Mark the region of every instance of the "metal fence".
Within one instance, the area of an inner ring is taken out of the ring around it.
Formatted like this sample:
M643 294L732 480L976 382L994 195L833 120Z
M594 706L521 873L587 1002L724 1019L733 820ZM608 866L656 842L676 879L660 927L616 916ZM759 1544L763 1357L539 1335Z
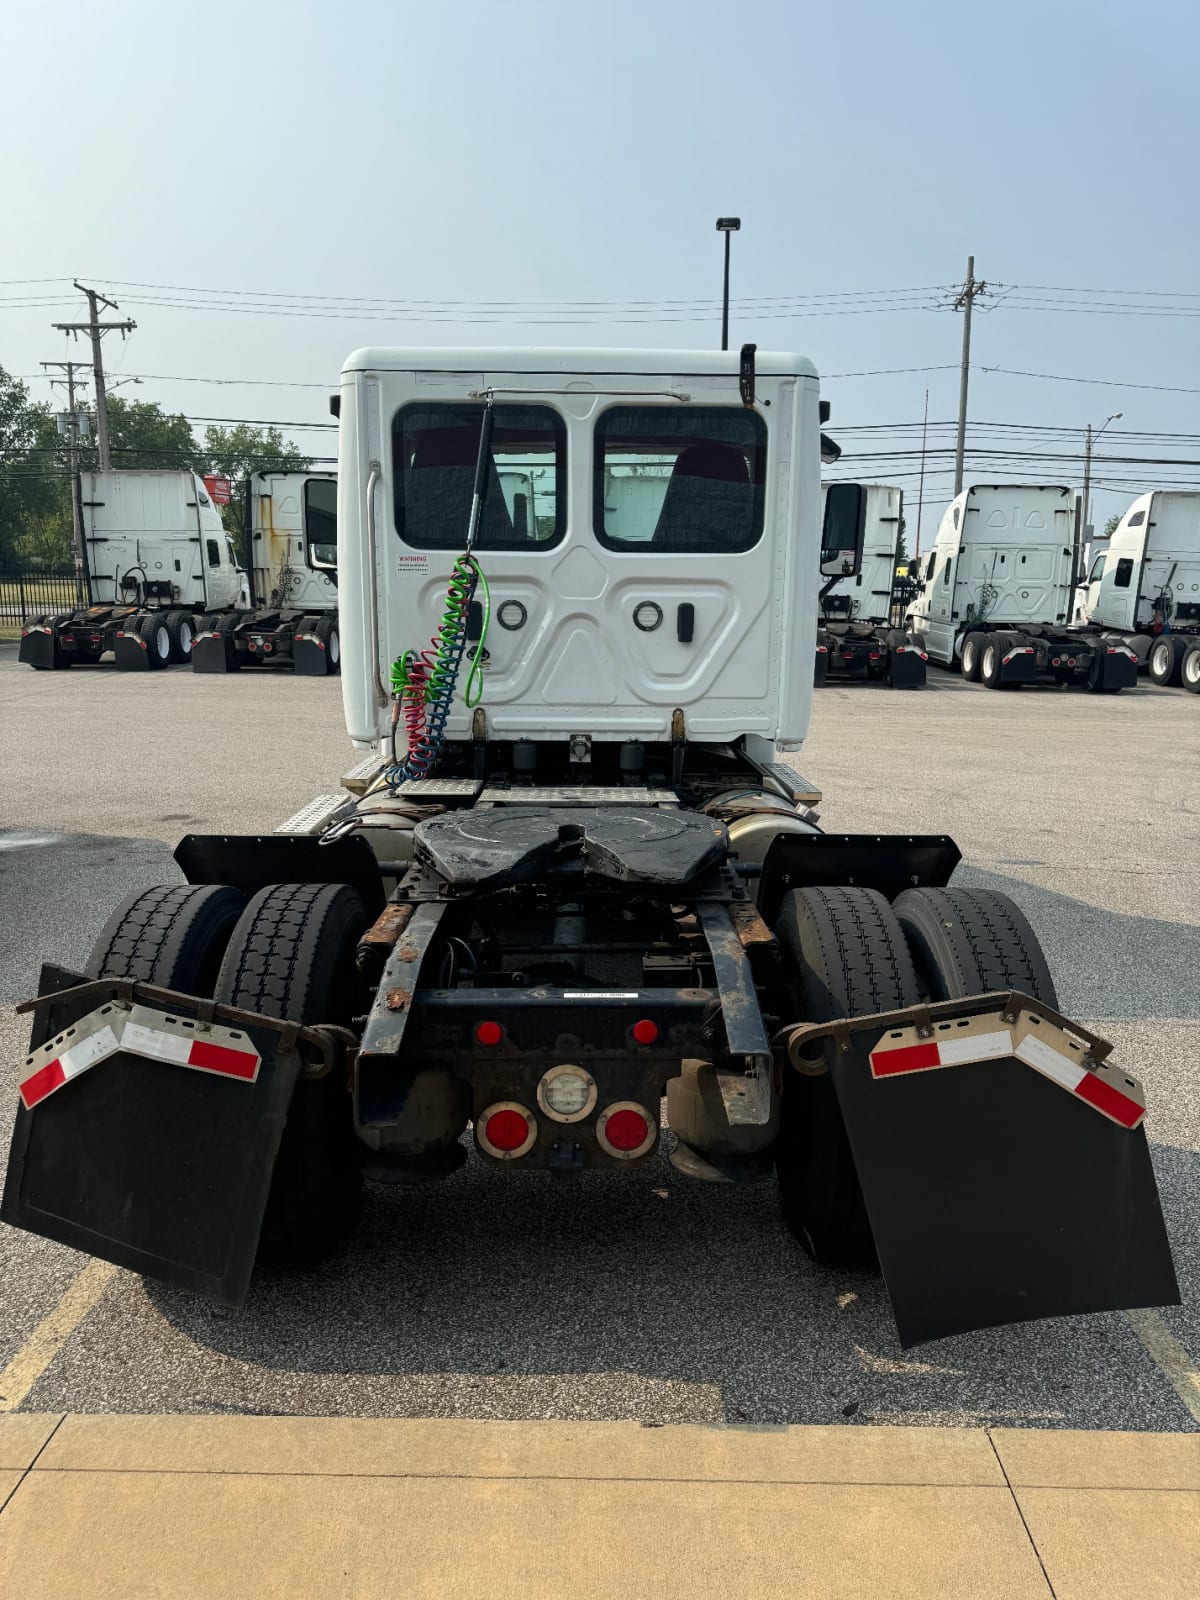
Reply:
M72 567L51 569L39 568L12 569L0 567L0 623L22 624L35 615L57 613L73 609L77 603L76 574Z

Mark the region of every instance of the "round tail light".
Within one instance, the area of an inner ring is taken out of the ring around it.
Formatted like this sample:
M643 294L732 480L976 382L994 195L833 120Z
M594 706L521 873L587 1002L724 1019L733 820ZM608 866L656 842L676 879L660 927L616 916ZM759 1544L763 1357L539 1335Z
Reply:
M631 1102L617 1102L605 1108L597 1122L597 1139L603 1149L609 1154L621 1159L633 1159L647 1152L653 1145L657 1132L656 1124L643 1107Z
M532 1113L516 1102L498 1102L487 1108L477 1120L475 1126L478 1143L486 1153L500 1160L510 1160L525 1155L536 1141L537 1123Z

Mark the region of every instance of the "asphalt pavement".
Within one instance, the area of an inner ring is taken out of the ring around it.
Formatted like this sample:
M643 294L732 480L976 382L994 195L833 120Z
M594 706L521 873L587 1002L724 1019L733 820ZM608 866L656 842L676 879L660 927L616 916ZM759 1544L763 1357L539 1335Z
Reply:
M900 1351L880 1280L818 1270L779 1227L773 1184L738 1190L688 1183L662 1159L627 1175L592 1174L574 1183L492 1171L473 1159L448 1182L412 1192L371 1188L360 1230L343 1253L314 1274L259 1274L245 1309L233 1313L116 1271L19 1401L26 1410L90 1412L177 1412L686 1422L996 1424L1174 1430L1200 1427L1200 1406L1182 1398L1200 1360L1200 1095L1194 1061L1200 1014L1200 799L1195 786L1200 700L1147 686L1114 698L1035 689L1000 695L936 672L924 694L853 684L817 694L811 738L793 763L824 790L823 824L838 831L950 832L965 855L956 881L1000 887L1019 899L1047 948L1064 1010L1111 1038L1148 1093L1150 1139L1185 1304L1158 1312L1158 1342L1117 1314L1016 1326ZM133 887L177 878L170 850L185 831L266 831L352 766L336 682L276 676L198 677L183 669L130 677L103 668L35 676L0 645L0 1145L6 1146L26 1028L11 1006L33 990L42 959L78 966L112 908ZM26 1234L0 1227L0 1365L22 1363L87 1259Z

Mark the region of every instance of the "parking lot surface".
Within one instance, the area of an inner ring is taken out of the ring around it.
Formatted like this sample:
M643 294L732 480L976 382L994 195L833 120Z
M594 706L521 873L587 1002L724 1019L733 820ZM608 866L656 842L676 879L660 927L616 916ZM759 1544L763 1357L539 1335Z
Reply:
M447 1183L417 1190L371 1189L360 1229L342 1255L311 1275L260 1274L244 1311L230 1312L114 1269L80 1280L86 1257L0 1227L0 1409L598 1420L669 1422L993 1424L1171 1430L1200 1428L1200 1083L1195 1066L1200 1000L1200 791L1200 701L1147 686L1114 698L1036 689L1001 695L933 671L924 694L851 683L817 693L811 738L793 762L826 793L821 820L832 831L950 832L965 856L956 881L1004 889L1020 901L1047 949L1064 1011L1112 1039L1148 1092L1148 1130L1185 1303L1144 1318L1114 1314L998 1329L901 1352L880 1280L818 1270L780 1228L773 1184L738 1190L688 1183L663 1159L627 1175L557 1183L538 1175L496 1174L473 1159ZM187 831L267 831L352 765L336 682L279 676L197 677L184 669L128 677L104 668L35 676L0 649L0 1137L5 1153L27 1027L11 1007L34 990L42 959L78 965L113 906L133 887L177 878L170 848Z

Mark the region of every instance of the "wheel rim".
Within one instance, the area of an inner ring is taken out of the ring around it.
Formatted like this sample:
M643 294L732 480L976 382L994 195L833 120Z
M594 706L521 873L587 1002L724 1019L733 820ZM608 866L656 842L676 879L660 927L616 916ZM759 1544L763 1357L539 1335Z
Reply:
M973 641L968 639L963 645L962 656L962 670L969 673L974 668L977 651Z
M179 627L178 634L179 647L182 654L186 656L191 652L193 640L193 631L189 622L182 622Z
M1185 683L1191 687L1200 684L1200 648L1191 651L1185 659L1183 666L1183 678Z
M169 633L165 625L159 624L154 631L154 647L159 658L164 662L169 659L170 651L170 638Z
M985 648L983 659L983 665L982 670L986 676L992 676L996 669L996 646L990 645Z
M336 667L340 661L340 638L336 629L331 632L328 643L328 655L331 665Z
M1160 644L1154 647L1151 662L1152 668L1155 673L1165 676L1169 668L1170 653L1167 646Z

